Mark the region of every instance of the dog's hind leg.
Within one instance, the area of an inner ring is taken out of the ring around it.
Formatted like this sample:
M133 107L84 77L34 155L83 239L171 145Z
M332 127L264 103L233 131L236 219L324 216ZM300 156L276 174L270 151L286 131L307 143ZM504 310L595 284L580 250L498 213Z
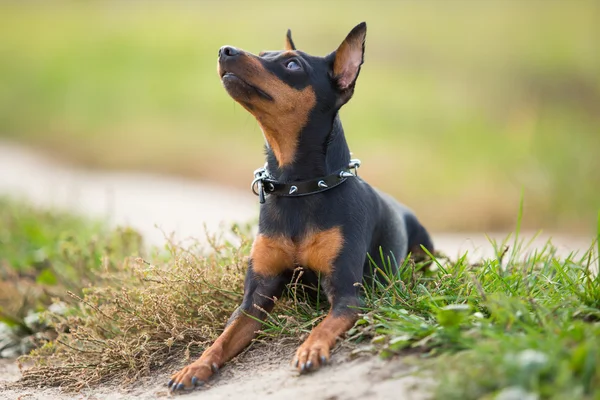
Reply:
M428 232L412 213L406 213L405 217L408 239L409 243L408 250L412 255L413 257L420 258L426 256L426 254L421 247L422 246L431 253L435 252L433 242Z

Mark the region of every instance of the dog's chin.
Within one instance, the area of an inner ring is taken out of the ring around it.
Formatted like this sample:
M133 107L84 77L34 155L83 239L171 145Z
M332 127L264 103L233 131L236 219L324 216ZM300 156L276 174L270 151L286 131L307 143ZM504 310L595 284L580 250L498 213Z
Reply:
M231 73L227 73L222 76L222 82L224 87L228 93L234 100L245 103L250 103L258 94L255 88L247 83L236 75Z
M223 85L228 93L234 100L248 104L252 101L258 99L269 101L274 101L271 96L255 86L250 84L235 74L227 72L223 74L221 78Z

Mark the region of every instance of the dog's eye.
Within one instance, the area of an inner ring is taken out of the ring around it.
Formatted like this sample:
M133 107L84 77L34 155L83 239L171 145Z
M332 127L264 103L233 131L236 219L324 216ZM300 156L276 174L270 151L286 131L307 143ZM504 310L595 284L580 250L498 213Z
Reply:
M300 65L297 61L293 60L289 60L285 65L287 69L292 70L297 70L301 69Z

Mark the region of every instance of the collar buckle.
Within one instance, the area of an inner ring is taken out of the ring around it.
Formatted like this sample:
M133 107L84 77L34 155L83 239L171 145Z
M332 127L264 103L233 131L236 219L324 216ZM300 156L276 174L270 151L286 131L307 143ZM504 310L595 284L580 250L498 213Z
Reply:
M360 159L351 159L349 165L348 164L348 169L354 169L354 175L357 176L358 176L358 168L360 167L361 163Z
M259 197L259 201L261 204L265 204L265 199L264 180L268 178L269 176L267 169L267 164L265 163L264 167L256 169L254 172L254 179L251 184L251 189L253 193Z

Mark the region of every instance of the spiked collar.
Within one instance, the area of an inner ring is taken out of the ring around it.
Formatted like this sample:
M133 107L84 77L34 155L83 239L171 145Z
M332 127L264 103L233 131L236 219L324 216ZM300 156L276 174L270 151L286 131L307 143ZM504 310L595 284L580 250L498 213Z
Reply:
M268 172L267 165L254 171L254 179L251 185L251 189L259 198L261 204L265 203L265 194L288 197L297 197L310 195L322 192L333 188L340 185L349 178L357 176L357 171L361 163L359 159L352 159L347 167L327 176L305 181L286 183L275 180Z

